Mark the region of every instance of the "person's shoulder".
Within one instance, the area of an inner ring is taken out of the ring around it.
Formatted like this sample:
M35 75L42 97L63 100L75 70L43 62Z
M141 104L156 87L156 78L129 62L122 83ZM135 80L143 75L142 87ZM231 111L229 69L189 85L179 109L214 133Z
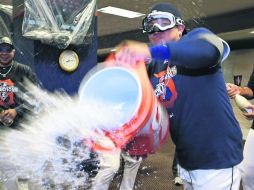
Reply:
M15 61L13 63L17 68L30 69L30 65L29 67L28 65Z
M207 28L203 27L199 27L195 28L188 32L187 35L184 35L182 40L188 40L186 41L193 40L197 40L202 39L210 43L213 43L218 41L219 39L217 35L212 32L212 31Z
M188 32L187 36L197 35L206 34L214 34L212 31L207 28L203 27L199 27L195 28Z
M13 67L15 68L16 72L25 74L33 72L30 66L27 65L16 61L13 62Z

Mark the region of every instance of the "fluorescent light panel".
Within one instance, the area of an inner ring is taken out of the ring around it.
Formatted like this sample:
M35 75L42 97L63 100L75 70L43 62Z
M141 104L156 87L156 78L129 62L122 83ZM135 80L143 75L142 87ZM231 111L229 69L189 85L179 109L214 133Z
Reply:
M96 10L103 13L110 14L123 17L132 18L140 17L144 15L144 14L132 11L131 11L124 9L119 8L110 6L106 7Z

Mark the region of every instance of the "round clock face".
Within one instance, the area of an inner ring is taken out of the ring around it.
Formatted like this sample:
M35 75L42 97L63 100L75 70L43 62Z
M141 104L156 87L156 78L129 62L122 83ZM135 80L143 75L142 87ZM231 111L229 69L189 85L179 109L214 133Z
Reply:
M71 50L66 50L62 52L59 57L59 64L60 66L64 71L71 72L77 69L77 68L79 64L79 59L77 53Z

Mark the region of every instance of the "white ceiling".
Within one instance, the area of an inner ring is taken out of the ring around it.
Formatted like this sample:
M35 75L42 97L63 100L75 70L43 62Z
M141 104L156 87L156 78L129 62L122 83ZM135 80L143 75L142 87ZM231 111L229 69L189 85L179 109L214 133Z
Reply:
M220 18L219 16L228 13L237 13L242 10L254 8L254 0L172 0L168 1L164 0L98 0L97 5L98 9L108 6L111 6L129 10L146 14L153 4L160 2L170 2L178 7L181 11L186 21L193 21L197 23L202 24L205 18L213 17ZM106 36L111 35L137 30L141 28L141 24L142 18L137 18L131 19L102 13L98 13L98 37L108 37ZM235 29L233 29L228 32L218 34L226 40L249 39L254 39L254 34L249 32L254 31L254 18L245 18L245 20L232 20L228 24L232 24L232 26L238 25L242 22L253 22L252 27L236 30L235 27L231 27ZM11 4L14 0L1 0L1 4ZM22 4L23 0L15 0L16 4ZM221 25L225 24L222 21Z
M192 20L196 22L202 22L202 18L223 14L235 11L242 10L247 8L254 7L254 0L171 0L170 2L176 5L181 11L186 20ZM142 18L130 19L112 15L102 13L98 13L98 36L103 36L111 34L124 32L133 30L137 29L141 27L141 22ZM97 4L98 4L98 9L108 6L112 6L133 11L144 13L147 13L149 9L154 3L161 2L165 2L167 1L155 0L99 0Z

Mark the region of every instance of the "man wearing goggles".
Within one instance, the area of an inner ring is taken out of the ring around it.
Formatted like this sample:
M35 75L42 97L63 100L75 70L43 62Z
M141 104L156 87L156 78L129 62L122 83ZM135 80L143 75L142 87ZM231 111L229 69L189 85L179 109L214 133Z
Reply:
M153 11L152 13L148 14L148 15L145 19L144 17L142 25L143 27L143 31L149 34L152 34L158 32L163 32L167 30L171 29L176 26L184 26L184 22L180 17L176 17L176 16L172 14L167 12L157 11Z
M243 158L242 136L240 127L235 117L228 97L221 67L222 62L227 58L230 51L228 44L206 28L195 28L182 37L184 33L184 27L183 22L178 22L177 19L182 18L178 10L172 5L168 3L159 3L153 7L151 13L143 22L143 28L148 34L151 45L139 42L129 41L125 41L117 46L115 57L118 64L126 64L134 66L137 64L147 64L147 69L151 82L155 89L156 95L164 104L167 108L172 117L170 119L170 131L172 139L176 146L177 157L180 167L180 176L183 180L184 189L189 190L213 189L220 190L238 190L240 185L241 175L239 165ZM168 107L170 101L166 87L169 84L170 78L173 78L175 87L177 92L177 97L172 107ZM174 16L169 15L161 12L171 13Z
M153 45L165 44L166 43L179 40L182 36L182 35L187 33L186 32L184 22L181 13L176 9L172 7L174 6L168 7L169 6L161 7L157 8L159 7L154 6L149 14L144 18L142 23L143 31L143 32L148 34L149 40Z

